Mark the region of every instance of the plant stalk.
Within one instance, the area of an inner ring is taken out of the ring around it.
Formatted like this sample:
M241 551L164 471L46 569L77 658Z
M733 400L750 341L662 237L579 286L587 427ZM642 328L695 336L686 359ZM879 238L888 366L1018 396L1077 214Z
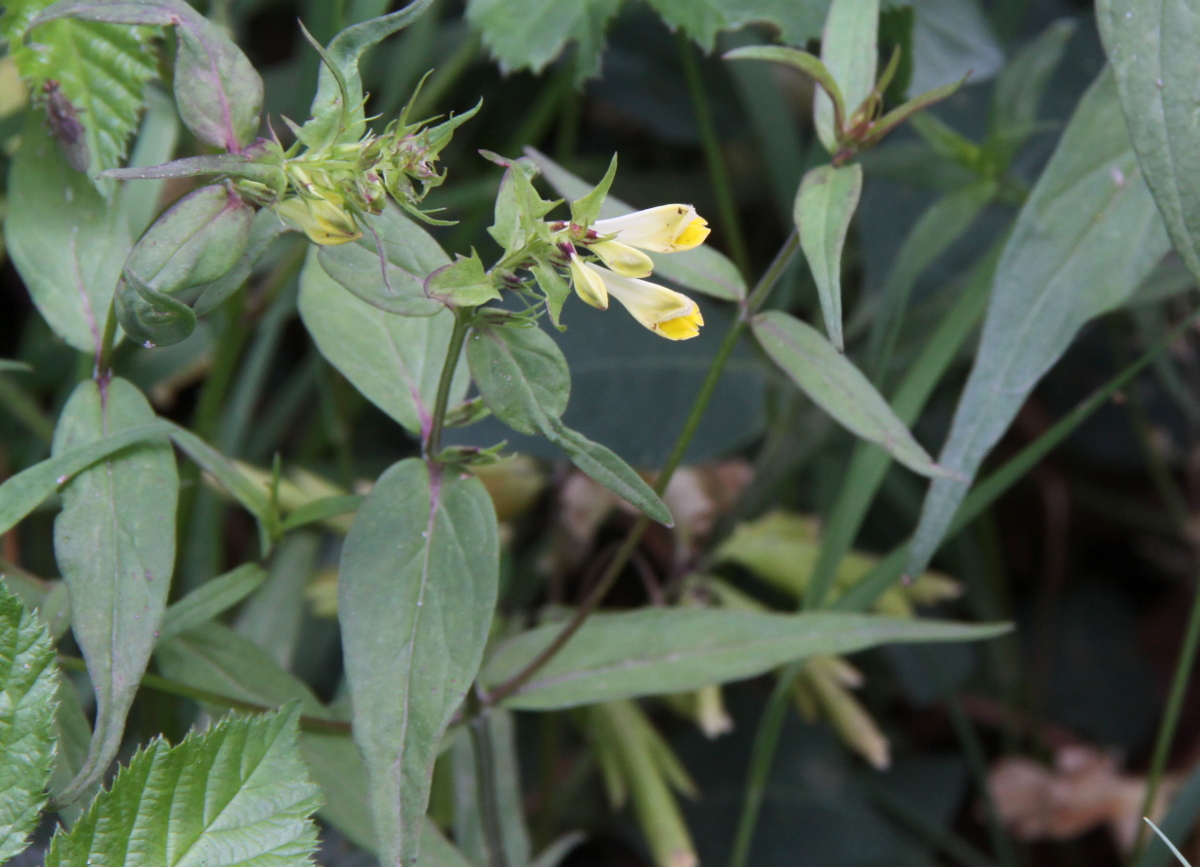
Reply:
M451 388L468 329L467 317L460 311L454 310L455 324L449 340L446 357L440 377L431 423L425 439L425 447L424 452L427 459L435 456L441 447L441 441Z
M495 768L490 727L490 717L485 711L471 719L469 727L474 753L481 822L487 844L488 867L508 867L504 833L496 800Z

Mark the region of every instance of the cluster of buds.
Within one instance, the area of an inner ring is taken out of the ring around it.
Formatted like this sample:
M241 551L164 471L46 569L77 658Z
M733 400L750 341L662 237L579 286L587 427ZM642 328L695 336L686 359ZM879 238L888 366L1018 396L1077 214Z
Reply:
M647 252L670 253L691 250L703 243L711 230L691 205L669 204L583 225L573 222L552 224L555 242L567 266L575 291L582 300L599 310L607 309L610 295L620 301L639 323L658 334L672 340L688 339L698 335L703 318L696 303L687 296L643 279L652 275L654 264Z

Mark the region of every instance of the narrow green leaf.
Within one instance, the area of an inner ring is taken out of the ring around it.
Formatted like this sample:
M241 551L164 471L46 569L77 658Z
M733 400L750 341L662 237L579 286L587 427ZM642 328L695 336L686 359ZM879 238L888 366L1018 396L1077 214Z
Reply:
M580 226L589 226L597 220L602 206L609 193L611 186L616 174L618 158L615 152L605 174L593 189L583 196L571 202L571 222Z
M888 112L872 125L870 134L862 140L863 147L870 147L877 143L902 123L918 113L947 98L959 89L967 81L965 76L960 80L922 93Z
M897 460L917 473L928 476L945 475L945 471L933 461L862 373L815 329L784 312L770 311L753 318L752 330L768 355L811 399L832 417L856 435L880 445Z
M92 746L83 769L61 797L69 802L102 777L121 745L125 719L150 656L166 604L175 557L175 518L179 481L173 451L165 438L133 448L79 474L62 487L63 509L54 522L55 556L71 596L72 632L86 660L98 707ZM153 422L155 414L138 389L123 379L113 379L103 387L90 380L79 384L64 409L56 431L52 451L56 458L99 439L105 434Z
M157 420L128 429L111 433L60 456L54 456L22 471L0 484L0 533L6 532L35 509L60 486L92 465L135 444L171 433L174 427L168 422Z
M565 359L556 342L538 327L500 326L481 326L474 329L467 341L466 353L470 370L487 408L508 426L522 433L535 434L552 429L551 420L560 417L567 407L570 394L570 373Z
M399 208L389 207L382 215L369 219L374 232L353 243L322 247L318 253L319 264L329 276L360 299L384 311L405 316L432 316L445 308L442 303L427 296L424 288L427 276L452 262L437 241L423 228L400 213ZM383 246L384 255L381 260L375 240L376 235Z
M793 216L800 238L802 247L816 282L827 333L837 350L843 351L841 284L842 253L850 223L858 204L862 186L862 165L855 164L839 167L824 165L810 170L803 178L796 197Z
M29 30L62 18L130 25L174 26L178 42L174 82L176 105L185 124L205 144L236 152L248 145L258 132L263 96L262 80L248 59L218 26L209 21L183 0L60 0L32 21Z
M204 584L167 608L158 635L157 642L160 646L176 636L210 621L239 603L258 589L266 579L267 575L257 564L249 563L241 566Z
M849 110L844 97L839 83L831 71L821 59L806 51L786 46L770 46L754 45L735 49L723 55L724 59L730 60L751 59L784 63L793 67L812 78L820 87L829 103L832 114L832 126L839 130L844 126Z
M747 293L745 281L736 267L728 258L711 247L703 245L692 250L671 254L649 253L654 263L655 278L664 278L684 288L729 301L735 301L745 297ZM529 146L525 151L541 170L544 177L560 195L572 200L585 197L592 188L590 184L571 173L537 150ZM599 217L607 219L631 213L636 209L609 195L600 207Z
M55 746L56 676L54 647L47 628L16 598L0 587L0 861L6 861L25 849L27 837L36 826L46 799L44 791L49 781Z
M322 64L317 92L311 107L311 120L304 126L304 137L313 148L340 141L358 141L365 133L364 98L359 63L365 52L389 36L402 30L428 10L434 0L414 0L403 9L350 26L338 33L327 47L327 56L334 68ZM343 87L347 103L343 104Z
M796 615L721 609L651 609L594 615L554 658L504 704L512 709L545 710L646 695L690 691L710 684L750 678L792 660L814 655L840 655L888 643L979 640L1002 634L1010 628L1007 624L971 625L916 619L902 619L821 612ZM561 627L552 623L521 634L500 644L485 664L481 679L486 686L495 686L522 669L557 635Z
M674 527L674 520L669 510L652 488L626 462L610 449L589 439L582 434L565 426L559 419L551 418L549 429L543 432L548 439L566 452L577 468L628 502L649 517L667 527Z
M384 472L359 511L343 548L338 588L345 666L354 708L354 736L365 759L370 780L370 798L380 858L384 864L414 864L439 741L478 670L493 615L498 586L498 547L495 511L481 481L450 471L432 471L424 461L408 458Z
M32 366L25 362L9 359L0 359L0 373L30 373L34 370Z
M1143 0L1104 0L1097 5L1097 21L1113 71L1127 129L1149 187L1159 207L1172 242L1194 275L1200 276L1200 158L1190 144L1194 141L1195 103L1192 84L1200 73L1200 59L1193 48L1200 39L1200 24L1190 3Z
M359 495L341 495L321 498L299 507L288 513L281 526L282 532L289 532L311 524L322 522L330 518L356 511L362 503L363 497Z
M172 425L170 435L175 444L212 477L265 527L269 527L273 519L273 509L267 490L242 472L235 463L191 432L177 425Z
M303 532L287 535L272 554L267 581L239 612L235 624L236 631L261 647L284 669L291 669L303 637L303 626L309 607L305 592L317 568L322 539L318 533Z
M906 569L919 575L938 547L981 462L1010 423L1032 389L1068 347L1084 322L1118 306L1129 297L1169 248L1160 215L1142 177L1127 137L1117 134L1124 126L1112 74L1104 70L1082 99L1055 152L1022 209L999 262L979 349L939 462L964 478L935 480L926 498Z
M46 867L85 867L92 864L120 864L126 867L172 867L194 864L216 867L309 867L316 844L316 827L310 817L319 803L317 790L307 777L296 743L297 710L248 718L229 717L173 747L158 739L136 754L69 833L57 832L45 859Z
M1077 29L1077 20L1065 17L1052 23L1018 52L1005 66L997 78L989 118L989 147L1000 151L1000 165L1008 165L1016 151L1036 128L1039 107L1046 87L1061 60L1068 41Z
M415 435L420 434L430 426L440 373L453 327L453 314L448 310L421 318L392 315L349 294L324 271L315 253L310 253L301 278L299 306L302 319L321 353L369 400ZM455 378L450 398L452 404L465 398L468 383L464 359Z
M845 102L845 123L852 125L854 112L873 90L876 76L879 0L831 0L821 41L821 60L840 86ZM822 91L814 96L814 120L819 138L830 153L836 153L840 148L841 135L831 98Z
M85 175L72 171L34 112L30 112L9 172L9 194L4 233L9 254L41 315L56 333L74 348L89 354L97 352L120 272L133 243L127 220L107 204Z
M908 370L890 403L897 417L906 425L914 423L937 384L975 330L985 311L996 265L1002 245L997 243L976 267L956 302L944 315L940 323ZM820 553L815 565L804 602L806 608L821 608L843 559L849 551L892 460L887 452L872 443L861 442L856 446L842 483L840 494L822 532Z
M78 180L87 185L97 172L119 165L125 156L130 135L137 129L147 84L159 72L152 42L157 33L155 28L114 26L109 24L64 20L40 27L27 42L25 36L30 23L53 0L7 0L0 22L0 30L20 73L35 93L49 80L57 82L62 95L76 109L87 153L86 172ZM112 184L100 183L105 198L111 198ZM42 119L41 112L31 112L38 122Z

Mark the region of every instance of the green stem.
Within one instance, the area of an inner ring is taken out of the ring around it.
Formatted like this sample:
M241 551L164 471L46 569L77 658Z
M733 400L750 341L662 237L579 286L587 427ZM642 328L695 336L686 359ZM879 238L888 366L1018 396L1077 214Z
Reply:
M432 458L440 449L450 391L468 328L467 316L463 312L454 310L455 324L451 334L443 367L440 378L432 417L426 438L424 452L427 458Z
M1146 793L1140 815L1150 817L1159 789L1171 746L1174 740L1184 700L1196 659L1197 649L1200 644L1200 588L1196 588L1183 645L1173 678L1164 717L1157 735L1148 776ZM1146 842L1145 823L1139 823L1139 832L1130 863L1136 863Z
M469 724L476 768L476 779L479 801L481 823L486 840L488 867L508 867L504 833L496 800L495 763L493 754L489 715L485 712L474 717Z
M681 463L703 417L716 386L750 316L766 298L788 268L799 247L797 235L793 232L748 298L741 303L742 312L731 324L711 364L705 379L694 401L688 417L656 481L654 489L661 496ZM552 642L519 672L487 694L482 701L486 705L495 705L515 692L560 651L601 603L632 556L651 520L641 514L630 530L600 579Z
M246 701L226 695L198 688L157 675L146 673L141 677L140 686L160 692L194 700L199 703L208 704L256 713L275 712L278 708ZM299 721L301 728L310 731L329 734L351 735L351 723L301 715ZM59 667L68 671L87 672L86 661L80 658L60 655L57 659Z
M730 867L746 867L760 811L786 713L793 683L803 666L803 661L791 663L779 674L773 691L757 727L753 744L743 805L730 859Z
M731 256L743 275L750 274L749 259L733 192L720 142L707 100L698 62L687 35L681 29L678 36L679 51L691 102L702 140L711 183L716 197L719 214Z
M97 381L106 381L111 374L112 354L114 350L117 326L117 319L114 300L106 314L104 330L97 348L93 376Z

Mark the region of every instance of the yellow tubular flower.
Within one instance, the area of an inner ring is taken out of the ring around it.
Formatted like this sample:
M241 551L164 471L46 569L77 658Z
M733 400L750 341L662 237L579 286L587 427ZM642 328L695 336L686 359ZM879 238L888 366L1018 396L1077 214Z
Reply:
M700 217L691 205L670 204L635 212L619 217L596 221L591 228L601 236L616 235L620 244L654 252L670 253L690 250L703 243L710 231L707 227L707 221Z
M625 276L635 278L645 278L651 275L653 268L653 262L648 255L628 245L615 240L590 244L589 250L599 256L608 267L614 271Z
M303 231L314 243L325 246L338 245L358 240L363 234L351 214L344 209L340 196L330 193L320 197L290 197L276 206L276 212L288 224Z
M689 339L698 335L700 326L704 324L699 308L693 300L682 294L653 283L623 276L607 269L589 264L583 264L581 270L592 272L598 276L608 293L617 298L634 318L645 327L664 337L673 340ZM578 291L579 283L577 279L576 286Z
M572 254L569 259L569 270L576 293L584 302L600 310L606 310L608 306L608 293L604 281L596 269L585 265L578 255Z

